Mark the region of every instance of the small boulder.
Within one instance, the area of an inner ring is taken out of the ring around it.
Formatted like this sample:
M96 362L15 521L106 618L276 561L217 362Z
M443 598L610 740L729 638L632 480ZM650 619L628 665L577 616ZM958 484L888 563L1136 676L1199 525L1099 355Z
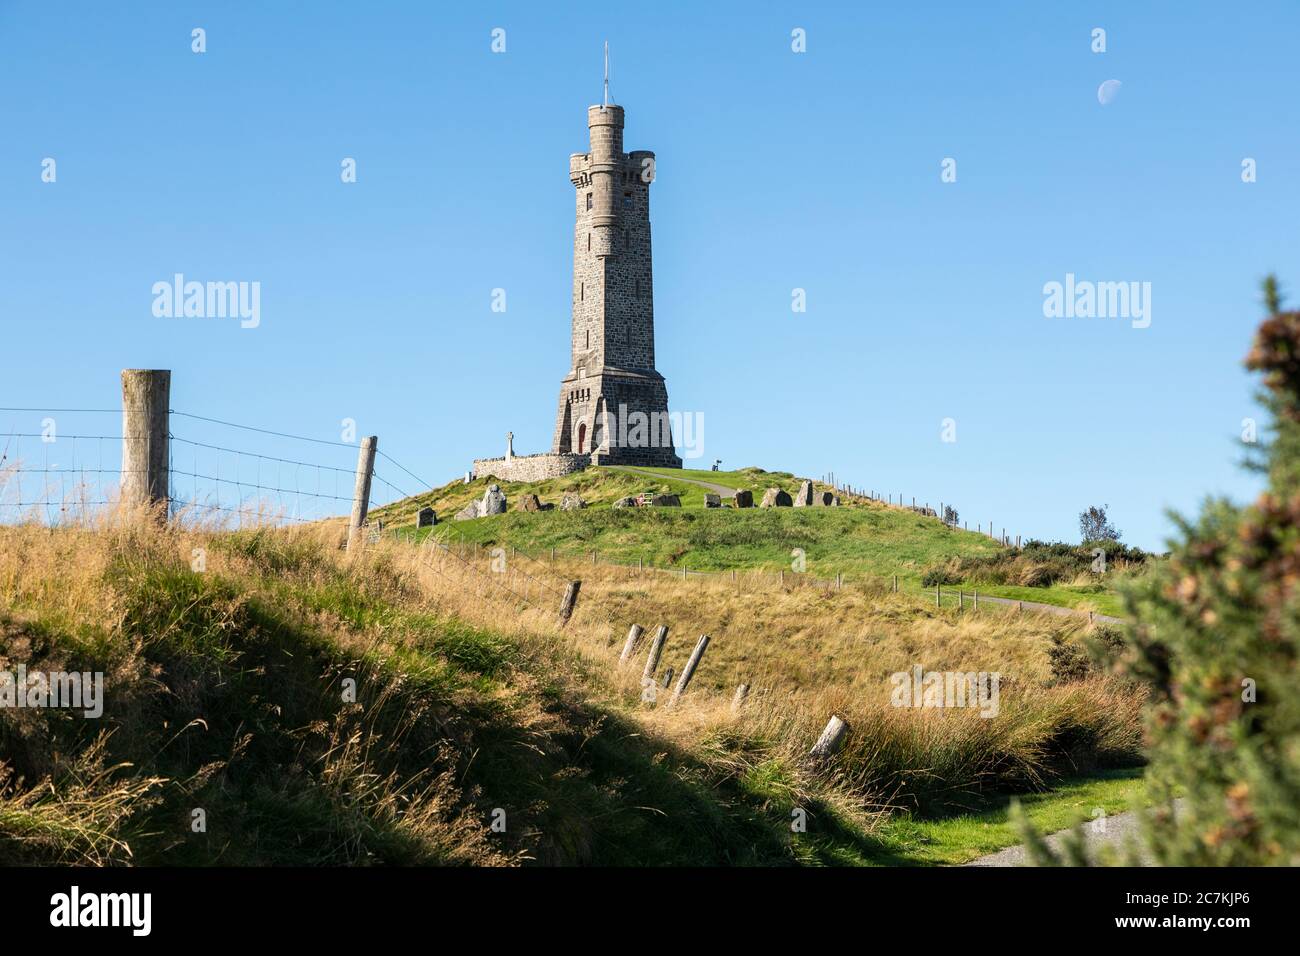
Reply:
M752 492L745 490L738 490L735 494L733 500L733 507L738 508L750 508L754 507L753 496Z
M417 528L431 527L436 525L437 520L435 510L431 507L426 506L417 512Z
M778 488L768 488L765 493L759 507L789 507L793 504L791 496L784 491Z
M834 495L828 491L813 492L813 500L812 502L814 506L831 506L838 503Z
M810 480L802 481L793 501L793 506L798 507L813 506L813 486Z
M678 495L674 494L657 494L652 497L650 504L656 507L680 507L680 500Z
M716 494L706 493L704 496L704 504L705 508L722 508L722 500L720 496Z
M492 515L505 513L507 506L506 496L501 491L498 485L494 484L489 486L482 499L479 510L481 515Z
M471 501L464 509L455 515L455 520L468 520L477 518L481 516L480 508L482 504L478 501Z
M537 495L530 493L526 493L521 495L517 502L516 507L516 511L533 512L540 512L542 509L542 505Z
M563 495L560 505L560 510L565 511L579 510L587 507L587 503L578 495L574 493L567 493Z
M627 496L616 500L611 507L618 508L633 508L637 507L637 501L635 497L631 496Z

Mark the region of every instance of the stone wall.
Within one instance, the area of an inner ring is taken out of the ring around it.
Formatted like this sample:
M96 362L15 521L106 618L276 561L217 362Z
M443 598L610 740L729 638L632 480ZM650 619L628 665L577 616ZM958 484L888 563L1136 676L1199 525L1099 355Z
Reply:
M474 460L473 474L475 478L495 477L507 481L531 482L555 478L583 470L591 464L591 455L566 453L562 454L543 454Z

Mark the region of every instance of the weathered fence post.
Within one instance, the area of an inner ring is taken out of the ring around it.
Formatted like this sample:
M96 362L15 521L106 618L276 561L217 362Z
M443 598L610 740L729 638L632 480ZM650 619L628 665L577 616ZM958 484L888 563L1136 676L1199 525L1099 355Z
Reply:
M669 630L668 626L660 624L657 628L651 643L646 664L642 674L643 680L654 677Z
M354 496L346 548L350 552L361 547L364 543L362 530L367 518L377 443L377 436L370 436L363 439L360 447L354 489Z
M619 660L619 664L624 664L635 654L637 646L643 633L643 628L638 624L633 623L629 631Z
M560 626L564 626L569 620L575 607L578 597L581 585L581 580L576 580L569 583L563 598L559 620Z
M964 597L963 593L959 588L958 597L958 610L961 611L964 607Z
M978 612L978 592L976 589L973 593L973 610Z
M741 683L737 688L733 697L731 708L732 713L737 713L743 705L749 693L750 688L747 683Z
M844 736L849 728L847 723L837 715L832 715L827 725L809 753L809 757L815 759L824 759L835 753L841 744Z
M668 706L673 707L686 690L701 659L709 643L710 639L708 635L701 635L696 645L682 671Z
M941 598L940 585L936 585L935 589L936 603L936 607L941 607Z
M674 669L669 665L662 679L661 684L664 689L667 689L671 683L674 673Z
M1094 613L1091 609L1088 612L1088 619L1090 625L1094 623Z
M162 517L165 521L170 503L169 469L170 465L169 428L170 370L125 369L121 372L123 424L122 429L121 500L123 505L155 507L161 504Z

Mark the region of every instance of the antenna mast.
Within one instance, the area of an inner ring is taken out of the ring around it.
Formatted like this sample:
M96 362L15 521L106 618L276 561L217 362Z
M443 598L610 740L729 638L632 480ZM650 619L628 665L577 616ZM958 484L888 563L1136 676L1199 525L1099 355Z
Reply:
M604 91L602 109L606 108L609 104L609 56L608 41L604 41Z

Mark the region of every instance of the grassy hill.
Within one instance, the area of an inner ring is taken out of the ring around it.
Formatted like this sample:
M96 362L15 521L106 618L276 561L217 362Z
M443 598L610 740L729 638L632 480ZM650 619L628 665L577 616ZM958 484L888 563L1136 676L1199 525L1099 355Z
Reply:
M927 571L955 562L994 565L993 559L1011 552L988 536L951 527L905 508L845 495L839 508L705 509L703 499L706 489L682 479L694 479L753 492L757 503L768 486L795 492L801 480L792 474L751 468L728 472L652 469L593 468L563 478L527 483L485 479L453 483L373 512L372 518L394 529L413 528L417 509L432 505L441 523L430 533L444 542L460 541L518 549L532 555L590 556L593 549L601 561L696 571L792 571L796 548L801 550L807 576L832 580L838 573L849 584L877 583L899 577L900 587L919 591ZM944 586L996 596L1087 609L1118 616L1122 606L1113 584L1124 572L1112 573L1104 584L1085 571L1043 587L1018 584L1025 560L1010 573L984 578L945 575ZM489 484L500 484L513 509L508 514L456 522L453 515L481 496ZM566 492L579 493L590 506L582 511L526 513L513 510L522 494L535 493L545 502L557 503ZM614 500L648 490L679 494L683 508L613 509Z
M978 851L949 846L935 858L915 851L918 822L985 810L991 793L1047 789L1064 775L1139 761L1139 694L1088 662L1097 633L1076 621L989 613L974 618L884 590L745 587L719 578L688 582L559 559L551 565L513 554L498 572L479 557L385 539L360 555L343 554L337 527L231 532L130 523L77 528L0 527L0 667L103 672L107 691L101 720L59 710L0 710L0 863L459 864L712 864L952 862ZM1005 675L998 718L892 706L888 674L911 667L1001 670ZM700 632L714 638L689 693L675 709L640 686L644 649L633 667L617 666L622 638L633 621L672 627L661 666L679 670ZM832 712L853 728L832 763L809 763L807 750ZM584 581L577 613L563 629L556 621L557 590L576 575ZM731 693L742 679L753 687L744 709L732 711ZM807 833L789 826L795 809L807 811ZM979 851L998 841L982 829Z

